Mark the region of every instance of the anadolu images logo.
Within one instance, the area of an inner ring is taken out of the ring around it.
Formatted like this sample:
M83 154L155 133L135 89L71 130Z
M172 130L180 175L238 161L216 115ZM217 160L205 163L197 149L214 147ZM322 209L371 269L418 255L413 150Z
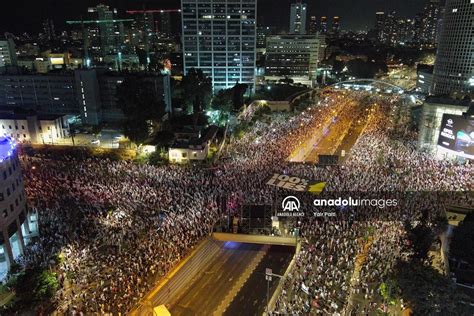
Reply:
M291 196L287 196L282 202L282 206L283 212L298 212L300 207L300 202L297 197Z
M301 205L299 199L294 196L288 196L282 200L282 211L277 213L277 216L304 216L304 213L300 212L300 207Z

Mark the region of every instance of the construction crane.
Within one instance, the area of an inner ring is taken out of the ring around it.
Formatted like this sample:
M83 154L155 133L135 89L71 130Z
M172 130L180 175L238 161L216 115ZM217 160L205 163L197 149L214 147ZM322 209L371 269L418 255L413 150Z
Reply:
M126 13L131 14L137 14L154 13L180 13L181 11L181 9L170 9L162 10L158 9L155 9L151 10L127 10Z
M132 19L115 19L111 20L71 20L65 22L68 24L91 24L110 23L116 23L131 22L135 21Z

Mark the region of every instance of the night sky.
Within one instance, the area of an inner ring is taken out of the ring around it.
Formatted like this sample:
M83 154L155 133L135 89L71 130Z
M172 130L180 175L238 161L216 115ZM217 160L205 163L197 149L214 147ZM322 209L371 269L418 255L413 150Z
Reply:
M121 11L128 9L141 9L144 2L148 8L153 9L179 8L180 4L179 0L110 0L106 1L90 0L8 0L3 2L0 12L0 29L2 33L6 31L16 32L29 31L37 31L41 26L41 22L48 17L53 17L57 29L63 29L65 25L63 21L67 19L79 19L81 14L86 13L87 7L100 3L105 3L117 8ZM373 26L376 11L389 11L396 10L401 16L412 17L422 9L427 0L307 0L309 13L308 20L310 15L320 16L325 15L330 17L336 15L341 16L341 28L348 30L366 29ZM288 28L289 20L289 7L292 0L258 0L259 19L267 25L272 25L281 28Z

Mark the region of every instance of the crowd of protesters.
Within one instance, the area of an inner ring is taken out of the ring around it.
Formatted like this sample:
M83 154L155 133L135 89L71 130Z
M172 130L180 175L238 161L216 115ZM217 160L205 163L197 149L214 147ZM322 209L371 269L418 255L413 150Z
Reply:
M352 224L347 227L349 221L340 222L324 219L304 218L302 225L302 249L295 261L294 267L284 283L282 292L278 298L273 314L304 314L339 315L345 310L365 314L378 310L386 313L386 306L381 307L376 301L378 287L392 273L397 261L407 261L413 250L406 247L409 243L405 226L406 221L413 225L422 224L434 227L446 204L473 206L467 195L453 193L472 191L474 184L470 178L473 171L472 165L436 160L430 155L417 150L415 140L416 134L405 129L398 129L394 120L389 120L393 102L384 103L379 99L379 109L370 117L367 128L352 149L350 158L340 167L332 168L329 180L330 189L340 192L375 192L375 194L363 193L358 195L379 198L397 197L400 204L396 207L376 210L359 209ZM365 307L348 301L351 295L362 295L369 303ZM354 268L358 253L361 259L359 263L359 272L355 273ZM320 177L321 173L316 172L313 176Z
M273 204L275 188L267 185L264 180L276 172L296 175L310 179L325 179L328 191L391 191L396 190L455 191L473 189L467 175L472 173L472 166L434 160L429 155L418 152L409 133L397 131L386 121L393 103L381 99L370 117L367 128L354 147L349 158L343 165L317 168L310 164L292 164L286 159L329 120L336 119L338 115L359 115L364 106L374 105L362 94L332 94L321 99L318 104L298 114L273 114L268 121L260 120L240 139L234 139L225 149L222 159L211 168L196 166L155 166L92 158L34 156L22 158L27 194L31 208L39 211L40 227L39 241L29 248L19 262L25 266L50 265L53 258L58 256L61 286L56 298L60 310L67 312L82 312L86 314L125 313L131 310L151 287L189 253L202 238L210 233L224 211L217 206L222 197L235 204ZM360 238L374 225L374 244L391 235L400 225L385 227L374 219L357 221L349 226L347 221L329 221L308 216L301 221L302 247L277 303L274 313L287 314L314 311L324 314L340 312L346 305L356 256L363 248ZM372 257L382 259L387 255L400 255L398 239L393 241L394 252L377 251ZM371 275L372 271L363 270L362 276Z

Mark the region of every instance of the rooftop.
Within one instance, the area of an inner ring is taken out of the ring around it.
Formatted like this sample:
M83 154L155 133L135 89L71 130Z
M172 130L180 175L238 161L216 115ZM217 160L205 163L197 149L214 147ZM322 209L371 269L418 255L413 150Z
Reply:
M9 120L25 120L29 117L31 116L32 117L36 116L38 121L50 121L55 120L64 116L65 115L59 114L37 114L33 112L29 113L23 113L3 112L3 114L0 110L0 119Z
M458 100L460 99L454 99L447 96L429 96L425 99L425 103L437 105L439 104L446 105L460 106L467 107L471 106L474 103L469 99L464 99Z

